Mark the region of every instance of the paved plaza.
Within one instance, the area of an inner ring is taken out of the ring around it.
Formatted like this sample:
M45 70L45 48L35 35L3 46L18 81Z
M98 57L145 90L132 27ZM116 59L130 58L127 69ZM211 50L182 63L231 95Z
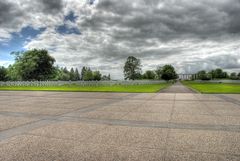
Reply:
M159 91L161 93L197 93L197 92L185 86L180 82L179 81L175 83L169 87Z
M240 95L208 95L193 93L153 93L155 94L125 93L51 92L22 92L10 91L8 92L0 91L0 161L7 161L112 161L162 161L240 161Z

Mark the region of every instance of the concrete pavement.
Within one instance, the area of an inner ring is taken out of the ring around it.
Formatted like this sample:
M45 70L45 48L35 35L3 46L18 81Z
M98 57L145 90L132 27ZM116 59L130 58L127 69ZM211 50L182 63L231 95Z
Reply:
M194 91L191 89L185 86L180 82L179 81L174 84L170 86L169 87L159 91L161 92L159 93L196 93L196 91Z
M240 161L240 95L207 95L192 93L161 93L147 94L111 93L51 92L7 92L1 91L0 96L0 160L5 161L24 160L29 161L38 160L51 161L55 160L62 161L75 161L79 160L94 161L105 161L128 160L145 161L149 160L180 161L209 161L223 161L227 160Z

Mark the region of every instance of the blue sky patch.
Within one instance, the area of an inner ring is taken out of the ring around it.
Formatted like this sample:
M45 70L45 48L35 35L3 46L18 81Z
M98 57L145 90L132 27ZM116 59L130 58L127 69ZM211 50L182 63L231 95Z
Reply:
M46 28L35 29L30 26L26 26L28 27L21 28L23 29L18 33L15 32L11 34L12 36L11 40L7 41L9 42L0 43L0 59L3 60L11 60L12 58L12 56L10 54L11 52L16 51L20 51L24 50L23 45L24 47L24 44L32 39L33 39L38 35L42 33Z
M73 11L70 11L69 14L64 17L64 21L68 21L68 20L72 22L75 22L78 16L75 16Z
M69 27L65 24L63 25L61 25L56 28L58 29L56 29L58 33L63 34L79 34L77 35L81 34L81 33L78 28L73 27Z
M79 34L77 35L81 34L81 33L78 28L70 26L67 25L67 21L72 21L70 22L75 23L76 20L78 16L75 16L74 12L72 11L70 12L69 13L69 14L64 17L64 24L57 27L56 30L58 33L63 34Z

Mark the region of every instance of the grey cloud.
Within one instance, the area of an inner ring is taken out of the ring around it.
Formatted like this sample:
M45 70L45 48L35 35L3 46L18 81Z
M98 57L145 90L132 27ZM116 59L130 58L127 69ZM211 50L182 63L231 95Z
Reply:
M128 1L124 0L120 2L112 0L103 0L96 6L99 12L91 17L92 18L86 20L84 25L89 24L87 28L93 28L100 31L107 26L116 26L120 29L125 28L136 32L126 32L120 31L113 35L116 39L125 40L132 38L143 39L158 38L159 40L166 41L174 39L193 38L210 39L225 34L239 33L240 31L239 19L240 13L240 5L239 0L228 0L219 2L215 1L208 1L204 0L200 1L158 1L159 0L146 1L140 0L135 3L139 3L138 7L134 7L133 1ZM106 18L105 11L114 15ZM155 7L161 5L165 6L161 8Z
M240 14L240 1L238 0L230 0L229 3L225 4L222 8L222 11L227 14L229 19L228 20L228 31L231 33L239 33L240 31L240 18L239 20Z
M43 11L49 13L55 13L60 12L63 8L63 4L62 0L40 0L39 3L41 3L43 7Z
M229 69L240 68L240 62L238 61L239 57L239 55L222 55L220 56L208 58L210 59L208 60L217 66L225 69Z
M13 5L2 1L0 1L0 17L1 15L0 20L0 24L2 24L9 20L8 17L9 12L11 11L12 6Z
M181 68L183 73L195 73L199 71L200 70L205 70L209 71L218 68L222 68L226 70L240 70L240 68L239 55L235 54L237 55L227 55L213 56L206 58L197 60L189 61L184 61L180 63L182 64L176 65L180 68Z
M7 1L0 1L0 27L8 27L12 25L13 26L20 22L18 18L24 15L23 11L22 11L14 4Z

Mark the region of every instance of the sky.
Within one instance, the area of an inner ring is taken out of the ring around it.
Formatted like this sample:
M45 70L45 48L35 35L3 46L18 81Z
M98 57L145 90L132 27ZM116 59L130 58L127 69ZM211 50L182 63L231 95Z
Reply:
M229 72L240 72L240 0L127 0L13 0L0 0L0 66L7 66L13 63L15 59L9 54L14 51L22 51L35 48L40 49L47 49L52 56L56 58L56 65L77 68L81 69L84 66L88 66L95 70L99 70L104 74L110 73L113 79L123 79L123 66L128 56L133 56L141 60L143 72L147 70L154 70L158 66L162 66L166 64L172 64L176 69L178 73L194 73L200 70L209 70L217 68L222 68Z

